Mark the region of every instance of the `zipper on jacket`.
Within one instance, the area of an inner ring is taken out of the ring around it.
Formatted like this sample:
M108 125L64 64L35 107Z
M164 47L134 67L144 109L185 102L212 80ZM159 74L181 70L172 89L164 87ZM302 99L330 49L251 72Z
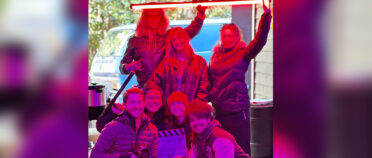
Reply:
M136 135L135 142L135 144L138 144L138 138L139 134L149 123L149 121L148 121L143 125L141 126L140 124L140 126L138 130L139 131L135 131Z

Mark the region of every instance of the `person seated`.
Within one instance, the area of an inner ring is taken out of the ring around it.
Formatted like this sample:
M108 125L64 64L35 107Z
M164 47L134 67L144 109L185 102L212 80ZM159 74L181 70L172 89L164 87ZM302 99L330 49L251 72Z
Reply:
M181 129L183 128L185 132L186 140L187 147L190 147L190 143L189 139L188 139L191 134L191 129L187 119L185 115L186 115L185 111L186 107L188 104L188 99L186 95L184 93L180 92L173 92L168 98L168 110L167 117L165 120L165 130L176 129Z
M165 129L165 126L164 121L166 118L165 111L166 113L166 107L163 103L163 92L161 88L155 84L152 84L146 83L143 89L145 96L145 108L144 113L147 114L150 118L151 123L155 125L158 129L159 131Z
M199 157L206 158L249 158L250 156L244 152L242 148L238 144L235 139L230 133L223 129L218 121L213 119L212 114L213 110L211 106L207 103L199 100L194 100L186 107L186 115L189 121L192 132L191 143L191 149L189 150L188 157L193 158Z
M125 110L117 118L106 125L102 131L96 143L91 152L90 158L103 157L119 157L121 158L138 156L137 157L157 157L158 139L158 131L156 127L150 122L148 116L143 113L144 109L144 92L137 88L131 88L125 92L123 97Z
M164 130L164 124L163 124L165 117L164 112L165 114L165 105L163 105L163 92L161 88L155 84L147 83L146 83L143 89L143 91L145 95L145 108L144 113L148 115L151 119L151 123L152 123L160 130ZM121 114L124 110L124 106L123 105L119 103L115 103L115 105L110 107L107 107L97 120L96 125L96 127L97 131L101 132L104 126L111 121Z

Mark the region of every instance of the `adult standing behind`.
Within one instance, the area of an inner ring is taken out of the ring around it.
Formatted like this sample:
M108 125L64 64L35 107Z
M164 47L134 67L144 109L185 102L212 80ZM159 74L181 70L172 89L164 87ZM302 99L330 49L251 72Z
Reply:
M250 101L249 103L248 89L245 83L245 72L247 71L250 60L256 57L266 43L271 21L270 8L269 8L263 4L264 13L261 17L257 33L252 41L247 46L246 43L241 40L241 30L234 24L227 24L222 27L220 33L221 44L218 44L213 50L213 54L210 60L209 71L210 87L209 98L216 111L216 118L221 124L223 129L225 129L235 137L238 143L246 153L250 154L250 132L249 109Z
M119 69L122 74L129 74L129 72L134 71L136 75L139 88L143 88L144 85L159 63L163 59L165 52L165 40L168 34L169 21L163 9L144 9L139 20L136 28L135 35L131 37L128 41L127 48L123 57L120 64ZM196 16L189 26L184 29L191 38L195 37L199 33L204 21L205 17L205 13L206 7L197 6L198 12ZM101 131L105 125L119 114L123 109L117 106L113 106L104 110L97 120L96 126L98 131Z
M166 41L166 56L156 69L155 68L154 73L149 80L150 84L154 82L161 87L164 91L164 101L174 92L178 91L183 93L187 95L189 101L194 99L198 99L204 101L208 101L208 71L206 62L204 58L194 53L193 49L190 44L190 40L189 36L185 30L179 27L171 29Z
M168 34L169 21L163 9L144 9L138 22L136 30L135 35L131 37L128 41L127 48L123 57L119 68L122 74L129 74L129 72L134 71L136 75L139 87L142 88L145 83L159 63L163 59L165 50L165 40ZM189 26L184 29L187 33L190 38L195 37L200 31L202 27L205 17L205 13L206 7L197 6L198 12L196 16Z

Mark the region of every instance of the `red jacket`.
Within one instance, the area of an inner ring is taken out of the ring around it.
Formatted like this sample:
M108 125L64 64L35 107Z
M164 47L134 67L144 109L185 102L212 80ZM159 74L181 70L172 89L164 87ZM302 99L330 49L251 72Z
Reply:
M256 34L253 40L247 45L242 41L237 43L233 48L228 50L224 50L219 44L213 50L213 54L210 60L209 67L209 79L210 83L209 98L216 111L217 115L220 114L228 114L234 112L238 112L247 109L249 106L249 101L248 90L247 86L245 82L245 73L248 68L250 60L256 57L266 43L269 30L270 30L271 16L269 13L264 13L261 17L260 23Z

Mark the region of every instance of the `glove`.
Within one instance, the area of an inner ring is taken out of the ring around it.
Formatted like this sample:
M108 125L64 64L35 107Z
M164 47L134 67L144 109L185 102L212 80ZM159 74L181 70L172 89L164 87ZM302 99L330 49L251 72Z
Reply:
M198 5L196 9L197 9L200 14L205 14L205 12L208 7L204 6Z
M118 103L113 103L116 104L112 106L111 109L113 112L114 113L117 115L120 115L124 110L124 106L122 104Z

